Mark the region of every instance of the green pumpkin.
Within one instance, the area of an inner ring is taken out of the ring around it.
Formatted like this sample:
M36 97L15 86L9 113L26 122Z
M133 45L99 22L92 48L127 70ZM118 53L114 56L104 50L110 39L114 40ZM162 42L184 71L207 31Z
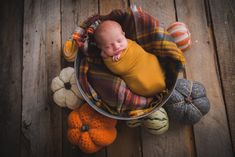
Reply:
M171 96L168 100L164 106L170 118L171 119L179 122L185 124L191 124L191 125L196 123L209 111L210 107L210 103L206 95L206 91L204 86L199 82L195 81L191 81L184 79L178 79L174 91L173 91Z

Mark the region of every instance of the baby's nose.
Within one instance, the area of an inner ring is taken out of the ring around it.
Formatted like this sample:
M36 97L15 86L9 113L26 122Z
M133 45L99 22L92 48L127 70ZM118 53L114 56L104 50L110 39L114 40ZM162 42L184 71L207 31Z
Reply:
M119 44L118 43L114 43L113 48L114 46L115 51L116 50L119 48Z

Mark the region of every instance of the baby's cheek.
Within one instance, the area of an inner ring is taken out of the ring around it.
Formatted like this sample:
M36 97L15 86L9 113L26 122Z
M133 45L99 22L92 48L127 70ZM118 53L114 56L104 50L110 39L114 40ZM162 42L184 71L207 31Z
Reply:
M114 52L112 51L106 51L106 54L110 56L113 56L114 54Z
M128 44L127 40L124 44L124 47L127 48Z

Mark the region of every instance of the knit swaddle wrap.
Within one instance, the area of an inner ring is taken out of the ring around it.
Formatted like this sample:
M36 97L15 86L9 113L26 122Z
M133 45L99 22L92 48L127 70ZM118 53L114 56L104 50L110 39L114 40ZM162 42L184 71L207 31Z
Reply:
M147 97L153 96L161 92L166 88L165 85L165 81L164 74L162 70L158 60L156 56L147 52L140 46L133 41L129 39L127 39L128 46L127 47L124 51L122 51L120 59L117 61L113 61L111 57L108 57L104 59L103 60L108 69L115 74L116 74L122 78L130 89L131 89L131 91L137 94Z
M133 93L128 89L124 81L118 77L114 75L108 70L104 64L100 55L100 51L93 42L93 37L91 36L88 43L88 48L83 53L83 57L81 57L80 65L79 70L79 82L83 90L86 95L95 105L100 107L110 112L115 115L128 116L130 111L138 109L142 109L151 107L152 102L159 102L157 104L161 103L164 93L162 93L156 96L147 98ZM178 49L173 41L170 37L169 34L159 27L159 22L155 19L149 15L143 12L135 11L125 12L121 10L113 10L109 15L105 16L101 16L97 15L90 18L83 23L81 27L86 27L88 26L98 19L102 21L103 20L114 20L121 24L122 28L126 34L126 37L136 41L139 44L147 51L157 56L159 59L163 67L171 62L175 62L177 64L170 64L178 67L171 67L163 70L171 70L177 73L183 67L184 63L184 58L182 52ZM166 80L169 87L174 85Z

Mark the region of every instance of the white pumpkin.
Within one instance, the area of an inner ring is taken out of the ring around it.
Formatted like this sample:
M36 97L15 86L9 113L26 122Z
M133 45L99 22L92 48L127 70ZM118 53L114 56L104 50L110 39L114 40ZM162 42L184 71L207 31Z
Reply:
M52 81L51 86L51 90L54 92L53 97L54 102L61 107L67 107L71 109L74 109L80 106L84 101L83 97L82 96L79 91L76 83L75 72L74 68L70 67L68 67L63 69L62 70L59 76L55 77Z
M144 118L135 120L131 120L126 122L127 126L132 128L135 127L141 126L146 129L149 133L156 135L159 135L164 133L168 130L169 126L169 122L167 114L165 110L161 107L160 109L149 115Z

